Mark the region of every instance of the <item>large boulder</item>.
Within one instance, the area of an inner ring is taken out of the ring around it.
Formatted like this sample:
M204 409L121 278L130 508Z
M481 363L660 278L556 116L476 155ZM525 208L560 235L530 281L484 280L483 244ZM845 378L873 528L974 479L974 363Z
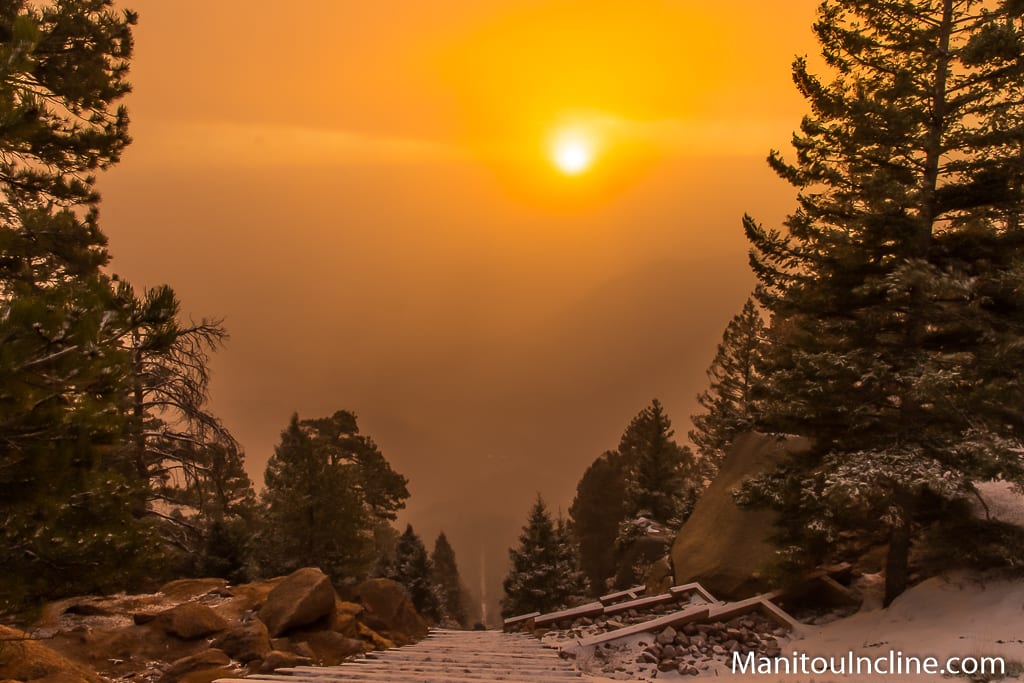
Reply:
M352 602L343 601L339 599L336 602L334 623L330 629L350 638L356 638L359 619L365 610L363 606Z
M257 670L260 673L273 673L276 669L288 667L303 666L312 664L312 659L308 657L285 651L275 650L269 653L262 661Z
M231 660L225 652L217 649L210 649L195 655L180 659L171 663L157 683L207 683L232 674L233 670L230 666Z
M44 678L69 683L101 683L102 679L98 675L71 661L39 642L31 639L26 633L0 625L0 680L31 681Z
M401 584L389 579L376 578L364 581L352 589L353 599L363 605L365 611L362 615L363 622L373 630L385 632L395 641L408 641L426 637L429 626L415 610L408 592Z
M228 623L208 606L194 602L185 602L159 614L152 621L152 626L168 634L186 640L201 638L223 631L228 628Z
M292 639L305 644L313 655L312 659L320 665L331 666L340 664L352 655L360 654L364 651L363 640L349 638L339 633L332 631L312 631L307 633L293 635Z
M223 633L213 640L211 647L222 650L233 659L245 664L253 660L264 658L272 649L268 630L262 621L254 618L247 622Z
M719 472L679 532L673 544L671 554L675 583L699 582L718 598L734 599L747 597L766 590L769 586L763 571L776 557L777 548L769 539L775 532L776 514L769 510L740 509L734 501L733 494L747 478L765 472L791 453L806 451L810 446L809 440L796 437L781 438L753 432L738 436L726 456Z
M297 570L274 587L267 596L266 601L259 612L259 618L266 625L271 637L277 637L292 629L307 626L323 620L329 628L334 612L337 597L329 578L319 569L310 567Z

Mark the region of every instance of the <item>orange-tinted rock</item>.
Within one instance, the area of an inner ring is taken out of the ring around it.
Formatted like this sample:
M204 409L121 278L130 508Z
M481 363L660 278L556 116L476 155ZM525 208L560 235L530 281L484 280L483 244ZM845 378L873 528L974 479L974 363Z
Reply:
M28 681L52 677L62 683L102 683L102 679L96 674L62 656L39 641L32 640L23 632L0 625L0 639L4 640L3 647L0 651L0 679L12 679L18 681Z
M357 585L352 591L353 597L366 608L362 618L366 625L378 632L385 632L399 640L407 641L426 637L428 625L416 611L407 590L400 584L388 579L378 578L365 581Z
M187 602L176 606L157 615L152 622L152 626L166 633L186 640L190 640L209 636L222 631L228 628L228 623L209 607L196 602Z
M293 573L273 588L259 612L259 618L266 625L271 636L277 637L291 629L304 627L324 619L326 627L333 620L335 604L337 597L329 578L317 568L303 568Z

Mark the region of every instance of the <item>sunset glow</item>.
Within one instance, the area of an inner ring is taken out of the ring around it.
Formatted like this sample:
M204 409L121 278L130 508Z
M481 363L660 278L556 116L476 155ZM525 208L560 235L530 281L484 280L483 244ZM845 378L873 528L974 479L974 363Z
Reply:
M667 0L442 0L406 3L314 0L269 22L271 3L116 0L139 13L127 98L132 142L119 165L100 176L103 225L116 273L139 291L168 282L181 295L184 315L225 317L231 344L212 358L211 407L245 449L247 470L258 488L291 413L310 418L351 409L415 492L399 519L431 541L443 529L452 541L469 585L485 584L490 614L498 616L501 581L526 508L540 490L554 510L570 508L581 472L617 440L623 426L652 397L662 400L682 438L723 328L754 287L741 220L745 211L774 226L794 207L794 193L762 160L773 147L784 152L807 107L790 79L793 56L807 54L815 67L814 0L716 4Z
M559 170L566 175L577 175L584 172L592 165L594 158L594 145L579 134L564 134L556 138L552 151L553 161Z

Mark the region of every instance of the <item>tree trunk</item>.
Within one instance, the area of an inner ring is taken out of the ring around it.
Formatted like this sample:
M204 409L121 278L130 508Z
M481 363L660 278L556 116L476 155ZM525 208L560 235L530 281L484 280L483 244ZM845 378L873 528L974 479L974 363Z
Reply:
M886 559L885 576L885 593L883 606L887 606L906 589L909 575L909 556L911 536L909 522L902 520L890 529L889 546Z

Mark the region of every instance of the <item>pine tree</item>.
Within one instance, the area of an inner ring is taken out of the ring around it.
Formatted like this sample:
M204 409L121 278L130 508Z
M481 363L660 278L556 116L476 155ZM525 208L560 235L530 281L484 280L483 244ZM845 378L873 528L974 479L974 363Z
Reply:
M773 337L759 409L763 429L812 436L816 447L747 488L746 501L778 507L789 539L818 560L843 529L869 534L881 524L888 541L886 602L906 587L910 541L948 502L971 496L976 481L998 478L1024 484L1024 465L1020 460L1022 356L1024 247L1021 212L1024 201L1024 34L1020 2L968 2L961 0L823 2L815 28L833 78L828 83L810 74L803 58L794 63L794 81L812 108L793 140L797 158L792 164L773 151L770 166L799 190L799 209L786 219L787 235L745 219L760 301L773 313Z
M616 574L617 560L615 542L619 532L619 525L628 517L625 503L626 489L626 471L622 456L615 451L608 451L595 460L584 473L577 486L576 495L569 511L579 548L579 562L594 595L605 593L609 580Z
M643 516L668 527L677 526L689 513L696 496L694 460L688 448L678 445L672 438L674 432L660 402L655 400L632 419L621 438L618 450L627 468L626 501L627 518L632 519Z
M355 414L348 411L337 411L331 417L303 420L302 427L312 436L316 448L334 465L350 465L357 479L355 484L373 517L382 520L394 520L399 510L403 509L409 496L406 477L394 471L371 437L360 434Z
M511 565L510 570L503 583L505 594L502 604L502 614L507 617L536 611L546 612L566 607L572 599L582 593L578 569L574 569L574 562L567 562L565 528L557 528L539 494L519 538L519 546L509 550Z
M147 522L132 514L141 489L118 447L127 426L123 418L129 363L119 343L124 324L103 267L107 263L106 240L97 225L93 172L115 162L127 141L127 114L115 104L129 90L125 77L131 52L132 13L114 13L103 0L74 0L40 4L17 0L0 7L0 384L0 563L4 568L0 599L10 603L131 585L161 562Z
M297 414L293 416L267 466L262 501L265 507L264 524L259 544L262 550L261 564L264 574L285 574L305 566L318 566L338 585L366 576L371 560L371 524L357 485L358 475L350 465L331 462L301 425Z
M441 620L442 605L434 580L434 569L423 542L415 533L411 525L407 525L396 547L394 571L391 578L405 586L409 593L414 606L422 616L435 623Z
M466 590L461 581L454 551L445 534L441 532L436 539L430 558L433 569L432 577L436 592L440 598L441 612L444 618L449 621L454 622L463 628L468 627L468 618L465 600Z
M94 189L95 171L116 163L129 140L127 132L128 118L125 108L114 105L131 90L126 78L133 45L131 29L138 17L132 11L114 12L112 0L68 0L52 3L31 3L26 0L11 0L0 9L0 118L3 122L3 132L0 136L0 182L6 203L0 210L6 220L12 220L19 207L27 208L95 206L99 198ZM105 242L95 223L95 215L91 213L81 224L88 239L97 243ZM73 241L66 248L75 249L83 242ZM64 249L56 248L52 255L59 256Z
M555 529L556 547L558 551L556 562L557 573L561 576L568 597L566 602L577 602L588 593L588 582L580 564L580 551L575 532L571 521L559 516L555 523Z
M728 324L711 365L706 372L711 385L696 397L705 412L691 417L694 428L688 434L700 457L698 464L703 476L708 480L713 479L727 450L737 435L752 428L757 418L753 392L760 379L759 371L767 334L766 326L753 300L748 298L740 312Z

